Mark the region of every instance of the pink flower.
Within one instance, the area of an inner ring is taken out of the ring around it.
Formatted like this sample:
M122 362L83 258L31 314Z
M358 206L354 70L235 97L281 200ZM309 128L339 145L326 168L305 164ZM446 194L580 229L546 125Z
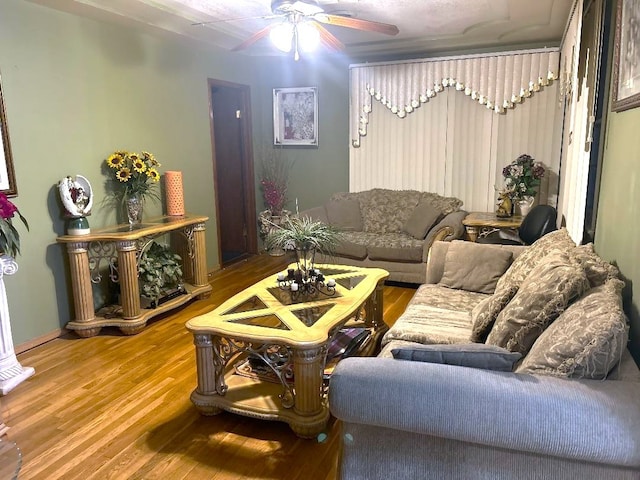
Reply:
M17 211L17 207L9 200L5 194L0 193L0 216L6 220L12 218Z

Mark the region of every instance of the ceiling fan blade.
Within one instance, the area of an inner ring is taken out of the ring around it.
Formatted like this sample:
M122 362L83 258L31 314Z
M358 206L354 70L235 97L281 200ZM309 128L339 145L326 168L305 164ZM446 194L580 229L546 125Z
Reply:
M251 20L257 20L261 19L268 20L276 18L282 17L282 15L275 14L273 15L253 16L243 17L239 17L224 19L216 20L201 22L191 23L191 26L204 26L219 23L224 23L240 21Z
M232 49L230 51L237 51L245 49L249 47L261 39L269 34L271 30L277 23L271 24L265 27L254 34L246 40Z
M398 27L394 25L342 16L323 13L319 13L312 16L312 18L325 24L350 28L367 31L371 31L389 35L395 35L399 33Z
M339 40L324 27L318 23L314 22L308 22L315 28L319 31L320 37L321 42L327 47L333 50L339 51L344 50L345 47L343 43Z

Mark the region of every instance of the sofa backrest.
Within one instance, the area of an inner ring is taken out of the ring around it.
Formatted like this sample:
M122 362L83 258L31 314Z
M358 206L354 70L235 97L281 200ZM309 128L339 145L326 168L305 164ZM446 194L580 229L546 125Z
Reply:
M377 188L360 192L342 192L333 194L330 200L357 199L360 204L364 232L389 233L401 232L405 223L409 218L414 210L422 200L427 200L445 215L460 210L463 202L455 197L444 197L434 193L411 190L394 190Z

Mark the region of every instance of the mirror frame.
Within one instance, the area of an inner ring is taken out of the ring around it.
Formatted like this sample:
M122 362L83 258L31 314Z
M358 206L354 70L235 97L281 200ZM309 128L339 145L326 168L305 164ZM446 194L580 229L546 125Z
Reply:
M11 149L7 120L0 75L0 122L1 138L3 147L2 151L3 155L0 159L0 191L8 196L12 197L17 195L17 189Z

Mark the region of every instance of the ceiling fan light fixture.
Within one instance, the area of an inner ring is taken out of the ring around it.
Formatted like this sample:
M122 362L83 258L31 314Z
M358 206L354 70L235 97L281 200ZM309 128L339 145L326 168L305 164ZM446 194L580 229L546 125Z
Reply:
M318 30L310 24L306 22L302 22L297 25L297 32L298 44L301 50L305 52L311 52L315 50L320 44L320 34Z
M275 47L282 51L286 53L290 52L292 48L292 42L294 34L294 25L289 22L285 22L275 26L270 32L269 35L271 41Z

